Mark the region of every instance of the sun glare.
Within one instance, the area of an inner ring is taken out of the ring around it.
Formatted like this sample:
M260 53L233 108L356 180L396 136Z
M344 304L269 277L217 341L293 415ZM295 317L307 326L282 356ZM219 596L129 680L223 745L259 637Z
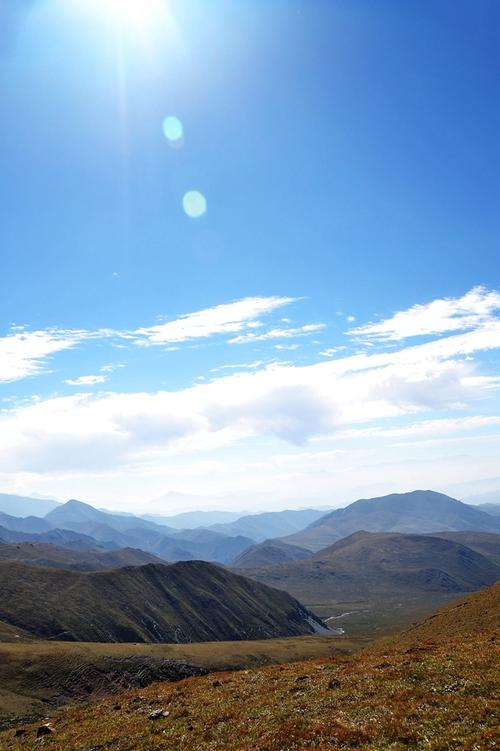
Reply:
M99 13L106 17L111 21L118 24L132 26L141 26L158 22L162 19L166 11L166 0L92 0L92 4Z

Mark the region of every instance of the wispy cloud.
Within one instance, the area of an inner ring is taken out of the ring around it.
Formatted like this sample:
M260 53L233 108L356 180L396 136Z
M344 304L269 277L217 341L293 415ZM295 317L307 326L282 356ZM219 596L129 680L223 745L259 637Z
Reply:
M216 367L211 369L210 372L214 373L216 372L220 372L224 370L251 370L259 368L267 364L265 360L257 360L252 362L246 363L228 364Z
M100 375L85 375L74 379L68 379L64 380L65 384L73 386L87 386L100 384L106 382L107 379L106 376Z
M188 452L256 437L271 436L293 445L300 445L317 436L333 437L350 427L420 414L424 416L444 410L462 410L485 398L500 386L500 377L481 372L475 363L464 359L461 355L500 347L500 321L494 330L492 322L476 330L395 351L345 357L305 366L279 363L229 375L173 392L82 394L72 397L42 400L30 405L0 411L0 468L16 468L20 471L43 471L72 468L115 467L158 460L171 452Z
M84 331L47 329L49 330L32 331L14 330L8 335L0 339L0 382L10 382L37 374L42 370L47 359L55 353L72 348L88 337L89 333Z
M35 375L43 371L50 356L58 352L72 348L86 340L108 340L117 348L124 349L131 344L145 347L155 345L162 346L165 350L174 351L182 343L224 334L254 331L264 325L258 318L295 302L299 298L272 296L268 297L250 297L187 314L167 322L148 327L143 327L132 331L103 328L94 331L58 329L54 328L30 332L22 327L15 327L4 337L0 339L0 382L9 382ZM110 372L123 364L109 364L102 367L101 372ZM81 381L69 385L92 385L90 381Z
M274 297L250 297L183 315L176 319L150 327L141 328L134 332L136 339L143 342L154 345L159 345L183 342L202 338L206 338L219 334L230 334L262 326L258 318L290 304L295 302L297 298L272 296Z
M325 328L326 325L322 323L308 324L299 327L289 328L275 328L263 333L259 334L251 332L230 339L229 343L233 344L248 343L260 341L265 341L282 338L292 338L309 335Z
M370 337L384 341L395 341L417 336L431 335L475 328L490 321L495 312L500 310L500 292L479 286L474 288L460 298L446 298L435 300L427 304L419 304L398 313L388 319L351 329L350 334L356 336Z

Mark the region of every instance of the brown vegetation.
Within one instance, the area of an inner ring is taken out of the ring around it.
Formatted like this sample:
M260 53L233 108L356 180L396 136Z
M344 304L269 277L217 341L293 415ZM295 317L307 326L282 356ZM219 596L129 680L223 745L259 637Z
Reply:
M395 641L358 654L196 678L174 684L158 684L114 698L64 712L54 718L55 731L43 744L54 751L173 751L181 748L208 751L338 751L345 749L401 751L408 748L438 751L492 751L497 748L499 716L497 622L500 600L500 584L455 604ZM0 743L5 751L39 748L35 725L19 738L12 729L0 735ZM150 717L154 710L163 710L165 714L153 722Z

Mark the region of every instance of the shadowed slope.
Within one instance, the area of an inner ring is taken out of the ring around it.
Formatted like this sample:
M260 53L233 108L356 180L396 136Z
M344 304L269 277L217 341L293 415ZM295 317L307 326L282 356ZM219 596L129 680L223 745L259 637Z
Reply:
M162 563L161 559L138 549L128 548L113 550L102 550L74 551L49 544L25 542L16 544L0 545L0 561L15 561L37 566L78 571L96 571L108 568L114 568L126 566L141 566L150 563Z
M61 570L38 568L18 563L0 563L0 620L23 628L41 638L78 641L168 642L253 639L308 634L321 629L321 623L288 594L265 586L208 563L194 561L169 565L150 565L133 568L129 567L96 573L79 573Z

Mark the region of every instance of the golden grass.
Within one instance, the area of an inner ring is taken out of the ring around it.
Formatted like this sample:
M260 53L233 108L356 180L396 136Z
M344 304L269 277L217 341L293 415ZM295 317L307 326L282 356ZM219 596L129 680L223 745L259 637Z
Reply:
M126 686L143 685L143 679L138 675L142 670L141 665L132 663L136 658L150 658L154 660L180 660L211 670L239 669L348 652L360 647L362 642L328 636L305 636L256 641L212 642L185 644L120 644L60 642L0 643L0 728L20 721L42 716L68 701L97 696L119 690ZM152 679L159 680L159 668L152 665L151 669ZM121 665L112 662L131 658L129 663ZM119 670L121 677L109 674ZM96 673L100 679L96 686Z
M447 644L378 650L345 656L236 672L227 672L186 680L176 684L154 684L147 688L60 713L55 717L56 733L44 740L43 745L52 751L214 751L287 751L359 749L398 751L409 748L433 751L484 751L497 749L500 708L498 700L498 650L490 635L483 634L474 640L453 639ZM12 729L0 735L1 751L17 751L40 748L40 742L35 739L35 727L30 727L26 735L16 738ZM148 715L157 708L169 711L168 717L153 722Z

